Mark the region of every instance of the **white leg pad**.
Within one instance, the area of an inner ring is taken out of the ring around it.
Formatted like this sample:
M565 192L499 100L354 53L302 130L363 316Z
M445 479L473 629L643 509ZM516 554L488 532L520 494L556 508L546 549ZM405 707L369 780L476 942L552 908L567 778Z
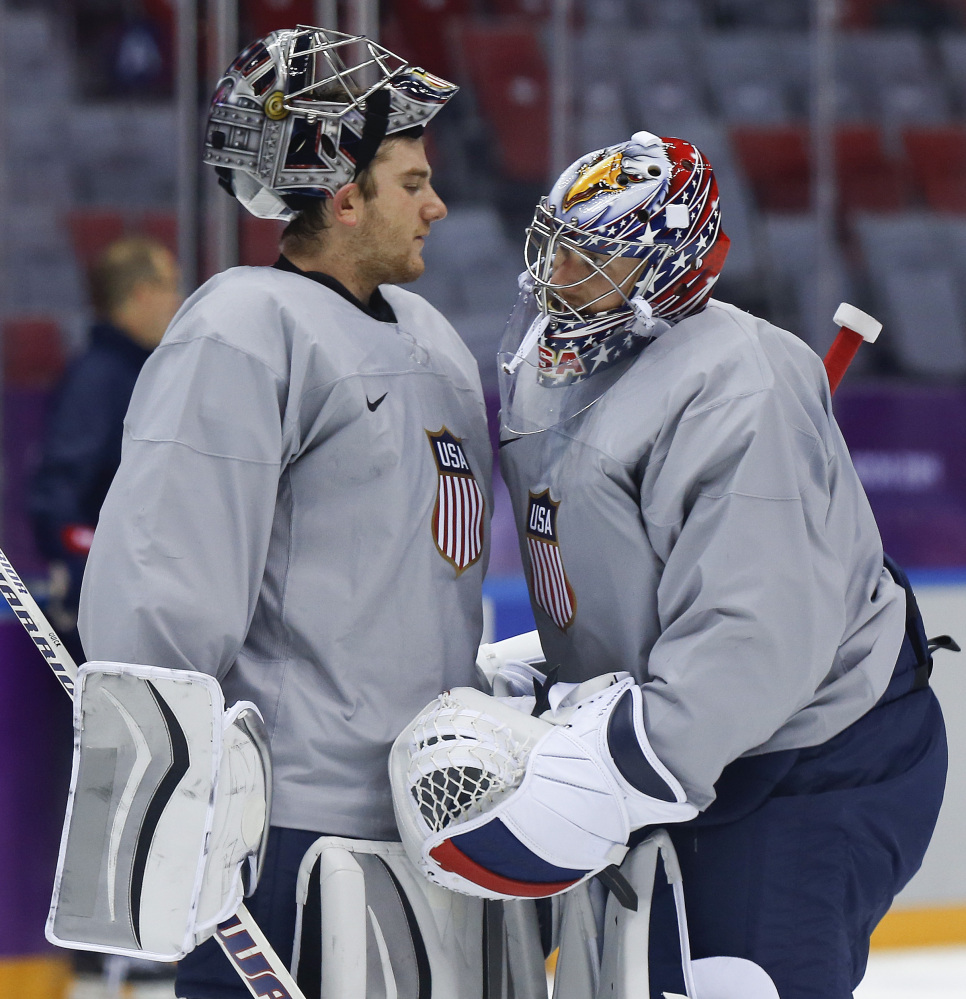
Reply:
M619 870L638 894L638 910L624 909L612 894L608 894L603 914L603 942L596 935L601 913L596 912L589 882L553 900L559 907L559 948L552 999L646 999L650 996L648 958L650 912L658 853L663 857L666 874L673 887L687 996L665 993L666 999L781 999L769 974L752 961L731 957L713 957L691 961L681 874L673 846L665 830L658 830L627 854Z
M219 683L207 674L137 665L100 662L84 664L78 672L74 705L74 754L70 793L46 935L51 942L62 946L162 961L176 960L213 934L218 924L232 915L255 886L269 824L271 768L261 717L254 705L242 701L226 711Z
M558 949L554 978L553 999L585 999L598 996L601 971L599 923L591 895L588 881L569 892L554 898L553 903L559 915L559 924L557 934Z
M297 919L292 971L302 980L321 980L321 999L533 999L546 997L546 982L535 909L532 902L493 903L443 889L422 876L410 862L401 843L321 837L306 854L300 866L297 891ZM317 969L307 968L306 961L319 960ZM501 926L499 906L505 906ZM313 940L317 925L320 939ZM494 926L500 937L494 941Z

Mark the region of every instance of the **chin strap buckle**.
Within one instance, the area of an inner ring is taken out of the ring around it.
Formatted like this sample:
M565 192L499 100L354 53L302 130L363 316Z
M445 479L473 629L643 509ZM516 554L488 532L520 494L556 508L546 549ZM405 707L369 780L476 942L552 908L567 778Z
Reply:
M634 314L636 323L644 331L650 332L657 324L657 320L654 319L652 306L642 296L635 296L629 300L629 304Z
M671 325L665 320L654 316L652 306L640 295L636 295L628 301L634 317L631 323L630 329L633 334L645 337L650 341L657 338L669 329Z

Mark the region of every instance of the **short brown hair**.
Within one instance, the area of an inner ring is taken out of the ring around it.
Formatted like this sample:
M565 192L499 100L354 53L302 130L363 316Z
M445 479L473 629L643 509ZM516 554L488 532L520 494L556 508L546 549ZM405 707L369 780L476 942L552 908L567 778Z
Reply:
M330 198L306 198L306 207L293 219L289 222L281 234L280 241L282 252L292 252L302 254L318 249L324 238L324 233L331 223L329 212ZM373 199L377 193L376 183L372 171L373 166L386 156L393 143L406 136L390 136L380 144L373 159L359 174L355 181L365 202Z
M142 236L131 236L122 238L112 243L96 258L88 273L89 292L94 311L100 318L109 318L128 300L136 286L144 282L160 282L163 277L158 268L157 261L160 254L167 254L167 248L158 241Z

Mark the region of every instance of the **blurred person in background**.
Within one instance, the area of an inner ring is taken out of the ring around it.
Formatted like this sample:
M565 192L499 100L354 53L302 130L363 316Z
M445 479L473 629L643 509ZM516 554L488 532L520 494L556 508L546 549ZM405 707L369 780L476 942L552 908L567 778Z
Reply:
M76 626L81 581L101 505L120 463L123 421L140 369L162 337L182 300L178 290L179 272L175 258L163 244L139 235L116 240L96 259L89 273L89 289L95 320L86 349L70 364L52 399L40 461L31 484L28 507L38 548L51 564L49 617L76 661L85 661Z

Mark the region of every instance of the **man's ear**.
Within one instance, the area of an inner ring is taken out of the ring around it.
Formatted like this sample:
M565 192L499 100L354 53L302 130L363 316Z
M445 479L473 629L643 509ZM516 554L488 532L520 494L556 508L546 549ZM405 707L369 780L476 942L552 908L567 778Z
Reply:
M355 183L350 183L341 187L335 194L332 201L332 216L334 221L351 227L359 225L359 210L363 200L359 185Z

